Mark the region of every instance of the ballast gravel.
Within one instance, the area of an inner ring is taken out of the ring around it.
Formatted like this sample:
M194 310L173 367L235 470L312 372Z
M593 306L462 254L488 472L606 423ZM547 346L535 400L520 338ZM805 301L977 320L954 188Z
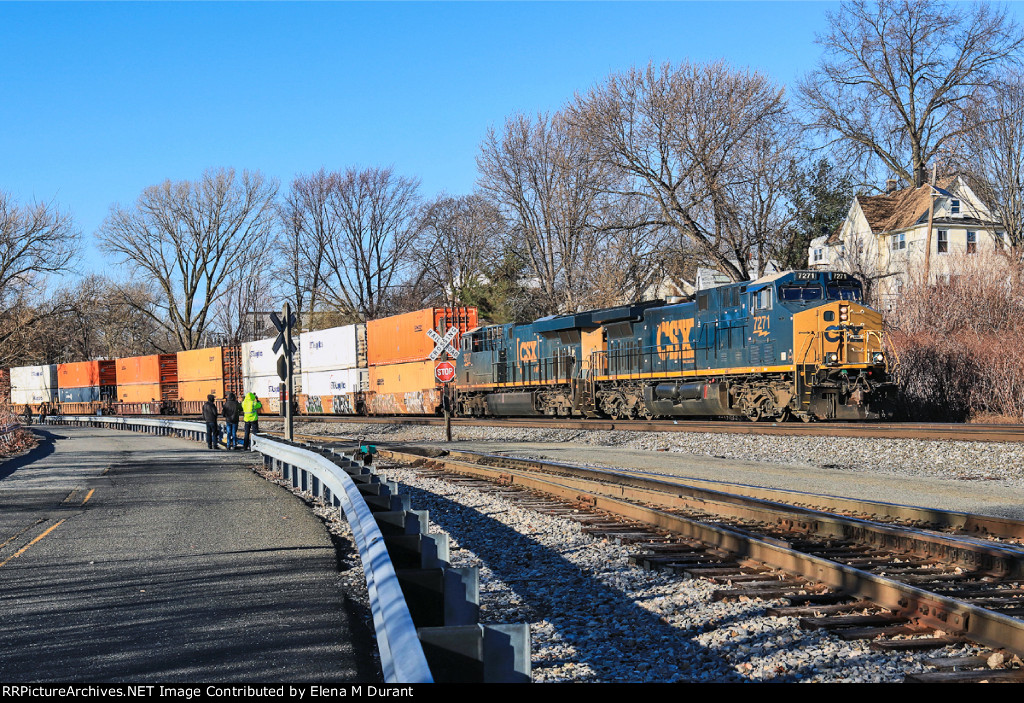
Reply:
M723 586L641 569L627 561L638 548L614 544L584 533L576 521L523 508L501 496L418 475L415 471L384 464L378 469L410 494L414 508L429 510L431 531L449 534L452 565L480 568L482 623L531 623L533 678L535 682L737 682L741 681L872 682L900 681L906 673L926 670L921 660L938 655L967 656L979 651L969 644L921 654L895 654L872 651L865 641L845 642L817 631L800 630L797 618L765 616L765 610L784 601L711 601L712 593Z

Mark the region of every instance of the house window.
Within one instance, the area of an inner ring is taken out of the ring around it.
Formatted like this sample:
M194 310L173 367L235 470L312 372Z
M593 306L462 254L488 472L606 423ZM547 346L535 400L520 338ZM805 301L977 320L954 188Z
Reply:
M906 244L905 233L901 233L892 235L892 242L891 247L893 251L902 250L906 250Z
M819 262L823 260L823 248L815 248L814 251L814 259L813 259L815 263Z
M948 253L948 230L942 230L938 230L937 249L937 253Z
M951 214L960 214L960 201L957 199L952 199L950 202L950 210Z
M1003 248L1005 244L1005 231L995 231L995 243L998 248Z
M977 251L977 233L974 231L967 231L967 254L975 254Z

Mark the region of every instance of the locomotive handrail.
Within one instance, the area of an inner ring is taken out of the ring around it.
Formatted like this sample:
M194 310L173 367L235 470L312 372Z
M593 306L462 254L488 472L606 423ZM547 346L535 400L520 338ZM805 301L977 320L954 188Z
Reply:
M368 588L383 672L387 683L431 683L433 679L394 568L385 546L383 537L376 522L351 477L325 457L308 450L276 441L258 433L253 440L253 451L308 472L318 479L338 500L352 530L361 559ZM199 441L205 441L206 425L199 422L135 417L82 417L50 416L46 422L55 424L74 423L95 426L101 425L179 431Z

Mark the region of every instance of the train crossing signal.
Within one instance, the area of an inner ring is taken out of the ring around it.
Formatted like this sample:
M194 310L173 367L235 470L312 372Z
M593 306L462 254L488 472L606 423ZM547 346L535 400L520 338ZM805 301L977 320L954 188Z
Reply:
M297 349L292 339L291 332L297 321L296 315L292 313L290 303L286 302L283 307L281 317L272 311L270 317L279 334L272 348L274 354L283 348L284 352L278 362L277 368L279 376L284 383L283 414L285 418L285 436L288 441L293 441L293 420L291 406L293 391L294 355Z
M287 321L287 326L275 312L270 312L270 319L279 333L273 345L272 350L275 354L284 346L286 339L286 329L291 329L296 325L297 319L295 314L290 312L290 306L287 306L288 312L283 312L281 317L285 317ZM288 334L289 352L293 354L298 350Z
M452 326L442 338L437 332L432 329L428 329L426 333L435 343L436 346L429 356L430 360L436 360L442 353L446 353L451 357L456 359L459 355L459 350L450 344L458 333L458 329Z

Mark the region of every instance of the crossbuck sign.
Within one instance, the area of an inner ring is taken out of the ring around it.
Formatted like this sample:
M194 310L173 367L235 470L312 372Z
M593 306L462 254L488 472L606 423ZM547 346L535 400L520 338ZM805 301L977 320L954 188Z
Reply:
M458 333L457 327L450 327L443 338L432 329L428 329L426 333L436 344L434 349L428 357L432 360L436 360L442 353L447 352L450 357L455 358L459 357L459 350L450 344Z

